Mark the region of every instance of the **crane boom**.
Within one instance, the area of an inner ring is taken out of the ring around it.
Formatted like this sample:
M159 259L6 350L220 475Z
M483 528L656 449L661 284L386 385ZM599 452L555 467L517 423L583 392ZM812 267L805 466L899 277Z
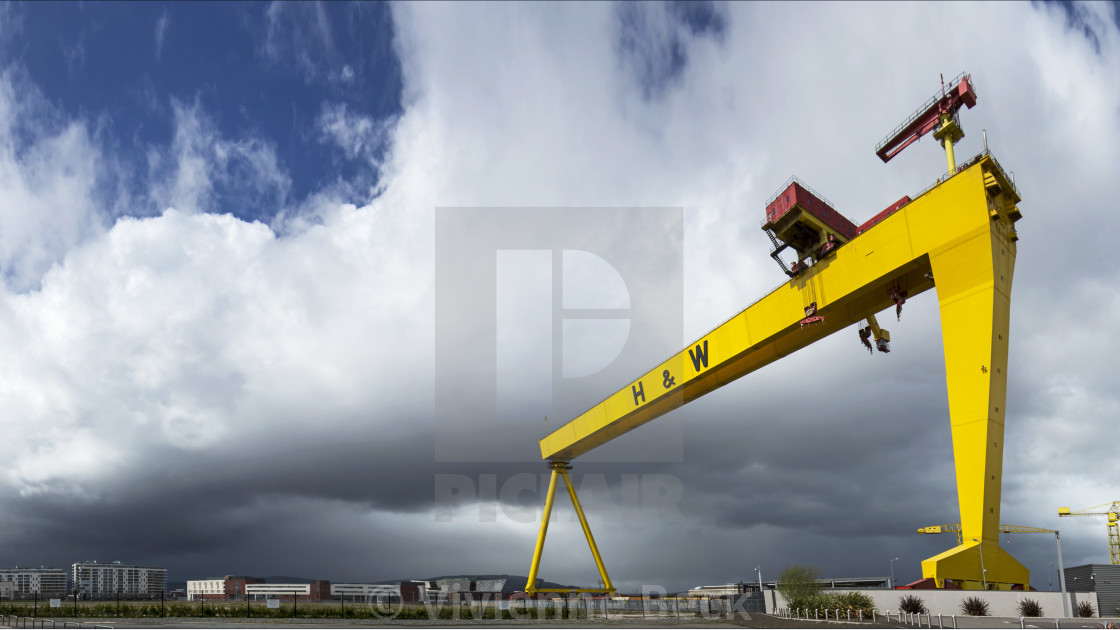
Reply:
M1060 507L1057 514L1061 517L1082 516L1105 516L1107 520L1106 524L1109 546L1110 563L1114 565L1120 565L1120 501L1116 501L1072 512L1068 507Z
M885 163L926 134L936 129L954 118L962 105L970 109L976 104L976 94L969 75L962 73L952 80L948 92L943 85L941 92L934 95L876 146L876 155ZM957 125L953 127L951 143L954 143L964 136Z
M947 524L923 527L918 529L916 533L923 534L932 534L955 533L958 541L958 545L963 544L963 536L960 522L959 523ZM1005 534L1012 533L1041 533L1058 534L1057 530L1053 530L1035 527L1012 525L1004 525L1000 524L998 531Z
M1009 297L1014 248L1017 193L991 156L979 156L967 171L968 177L956 176L919 197L818 264L768 294L648 372L539 441L543 460L569 461L676 408L897 303L896 296L903 290L911 297L932 288L937 277L940 303L951 305L954 292L984 287L1006 304ZM982 324L963 313L949 315L962 318L961 327L950 327L942 312L945 342L996 326L1007 327L1006 313L993 312L994 302L979 312L988 317ZM993 190L1008 191L1002 210L989 209L988 197ZM999 408L1005 396L1003 368L996 365L991 384L999 384ZM1006 333L999 333L991 350L1000 349L1006 362ZM824 319L809 327L799 323L810 314ZM969 341L958 351L972 353L981 351ZM986 244L974 241L991 232L986 252L977 251ZM947 271L959 276L960 287L951 287ZM992 356L975 365L992 366ZM948 365L951 388L956 376ZM1006 215L1006 222L992 220Z

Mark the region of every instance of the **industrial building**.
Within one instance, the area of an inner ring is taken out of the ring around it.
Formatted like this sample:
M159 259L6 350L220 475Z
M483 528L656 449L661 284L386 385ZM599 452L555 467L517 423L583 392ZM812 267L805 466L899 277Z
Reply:
M1083 592L1095 592L1100 609L1097 614L1102 617L1114 617L1120 615L1120 565L1108 564L1087 564L1065 569L1065 582L1067 590L1074 593Z
M36 568L18 567L0 569L0 583L8 582L12 583L12 592L5 597L10 598L24 598L31 597L37 594L44 596L57 596L64 595L67 591L67 577L63 569L42 567Z
M162 568L136 566L120 562L102 563L95 561L73 563L71 577L73 585L81 597L90 599L114 596L126 596L134 598L155 598L160 596L166 588L166 569Z

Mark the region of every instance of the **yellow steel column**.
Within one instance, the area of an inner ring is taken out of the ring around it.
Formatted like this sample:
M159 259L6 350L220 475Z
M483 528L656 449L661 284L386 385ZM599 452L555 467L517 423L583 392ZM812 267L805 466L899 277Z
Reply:
M614 592L615 590L608 575L578 498L568 473L569 466L560 467L560 473L563 477L574 508L576 512L604 584L606 592Z
M946 154L947 157L948 173L952 173L956 169L954 151L952 138L950 136L946 136L943 140Z
M986 581L992 587L1005 589L1014 584L1028 584L1029 573L1023 566L999 546L999 527L1009 331L1010 293L1016 250L1011 223L1004 217L988 220L986 211L973 230L929 254L940 308L949 407L963 544L922 562L924 576L934 578L941 587L946 578L975 589Z
M539 532L531 567L526 586L525 592L531 595L536 593L536 580L552 509L559 471L555 462L549 465L552 470Z

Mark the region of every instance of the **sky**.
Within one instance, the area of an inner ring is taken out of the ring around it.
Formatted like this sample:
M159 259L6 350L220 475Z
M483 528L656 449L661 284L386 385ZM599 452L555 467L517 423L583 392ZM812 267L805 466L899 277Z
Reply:
M945 169L943 152L927 137L884 166L874 144L953 75L971 72L979 104L961 114L960 158L980 152L982 135L1023 194L1012 312L1002 522L1061 530L1065 566L1108 562L1104 520L1056 518L1057 507L1083 508L1116 500L1115 422L1120 406L1112 365L1119 348L1120 267L1112 251L1119 231L1120 10L1113 4L944 3L840 4L20 3L0 5L0 460L0 566L63 566L88 559L167 567L171 581L241 573L362 581L458 574L528 573L543 498L537 438L577 414L783 282L760 224L765 200L795 173L857 222L930 185ZM671 590L777 575L786 565L813 564L831 576L887 576L892 557L898 582L920 578L920 561L952 546L949 538L916 535L917 527L958 521L937 301L932 291L907 301L901 321L890 321L892 353L869 357L848 329L684 407L574 463L573 474L612 579L624 591L657 584ZM558 500L539 575L551 581L592 587L599 579L566 500ZM1056 552L1050 536L1013 535L1001 541L1045 590ZM570 325L551 316L561 304L595 316Z

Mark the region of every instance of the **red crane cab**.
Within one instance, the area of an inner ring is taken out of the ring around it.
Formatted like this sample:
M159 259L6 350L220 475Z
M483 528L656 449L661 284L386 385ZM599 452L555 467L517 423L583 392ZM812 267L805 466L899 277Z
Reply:
M835 210L829 202L795 177L791 177L781 190L767 202L762 229L768 233L775 247L771 255L791 277L807 266L806 259L819 260L849 241L857 235L857 228L855 224ZM797 260L789 270L778 256L786 247L794 249L797 254Z

